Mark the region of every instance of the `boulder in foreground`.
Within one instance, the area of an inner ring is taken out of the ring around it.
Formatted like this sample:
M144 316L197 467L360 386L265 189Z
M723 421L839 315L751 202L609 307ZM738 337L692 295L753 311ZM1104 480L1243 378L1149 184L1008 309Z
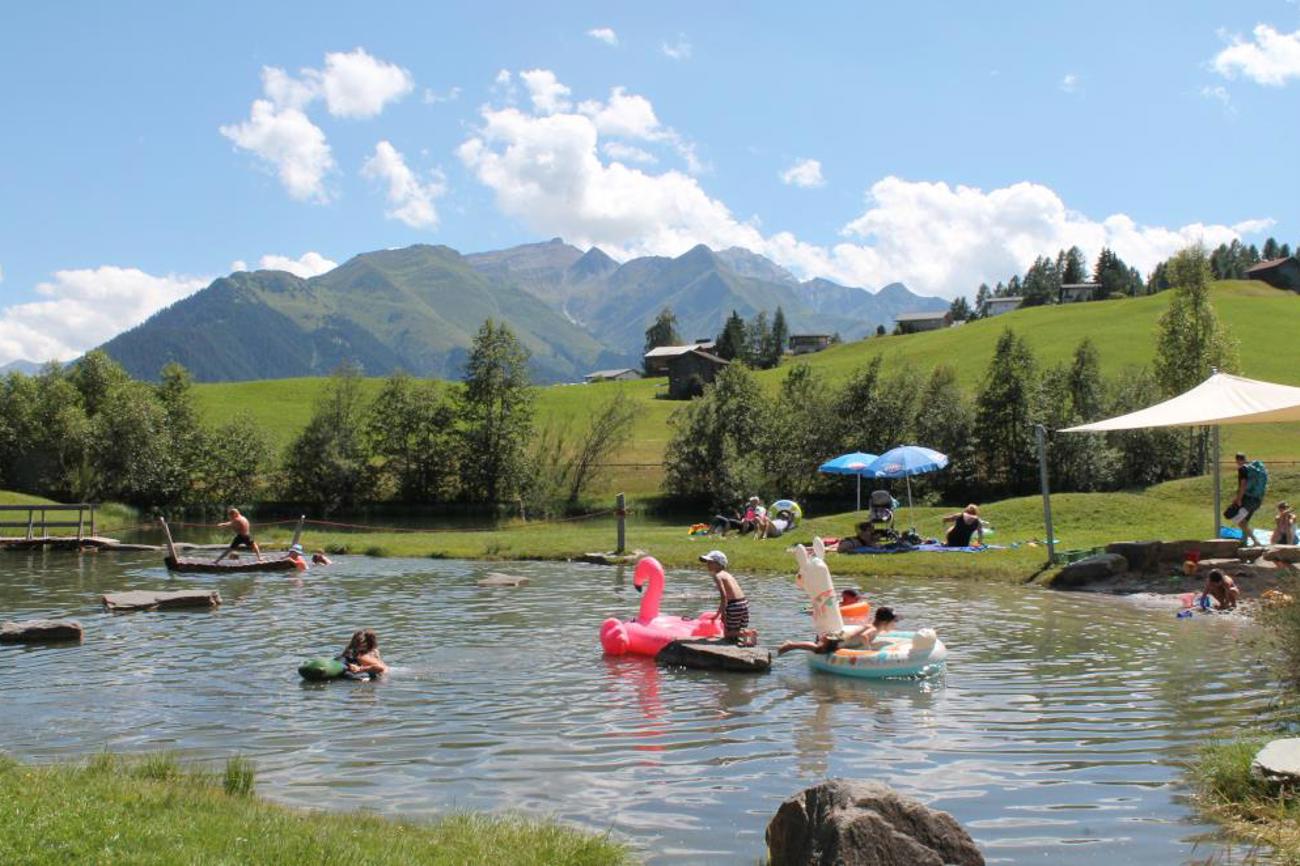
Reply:
M720 638L689 638L674 641L666 645L655 657L659 664L680 666L697 669L748 672L768 672L772 665L771 651L758 647L742 647Z
M1086 586L1093 583L1105 580L1128 571L1128 562L1124 555L1116 553L1103 553L1087 557L1064 567L1052 580L1050 585L1057 589L1072 589Z
M1285 738L1274 740L1265 745L1257 754L1252 763L1251 770L1253 774L1260 778L1290 786L1300 785L1300 738Z
M52 620L44 619L15 622L4 622L0 627L0 643L74 642L81 642L83 638L83 628L80 623L74 620Z
M809 788L786 800L768 825L766 835L771 866L972 866L984 866L985 860L968 833L948 813L933 810L914 799L900 795L884 784L832 779Z

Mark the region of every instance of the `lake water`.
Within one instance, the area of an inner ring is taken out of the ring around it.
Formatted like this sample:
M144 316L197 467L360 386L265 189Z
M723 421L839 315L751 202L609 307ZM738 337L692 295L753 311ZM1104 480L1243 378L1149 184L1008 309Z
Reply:
M785 797L828 776L879 779L957 816L993 863L1180 864L1220 854L1211 829L1194 821L1178 784L1181 764L1208 733L1226 734L1270 711L1265 674L1250 645L1251 625L1236 615L1177 620L1169 604L946 581L871 581L866 589L905 617L904 627L935 626L951 650L946 675L926 681L858 681L810 672L801 654L783 657L766 676L661 670L642 659L603 659L596 635L606 615L633 616L638 605L629 570L546 563L507 564L345 557L297 582L280 575L168 578L156 554L44 554L0 556L0 619L73 615L86 627L86 642L76 647L0 647L0 716L6 752L41 762L101 751L171 750L196 761L249 756L257 763L259 793L289 804L420 817L450 809L505 810L558 818L625 839L653 864L754 863L763 855L765 825ZM375 627L394 675L387 682L302 684L295 671L302 658L336 653L360 627ZM789 579L742 577L765 643L807 635L804 598ZM226 604L217 611L104 615L97 599L106 590L218 588ZM703 571L670 573L664 611L693 614L716 603ZM533 583L520 589L479 588L474 582L491 570L527 575Z

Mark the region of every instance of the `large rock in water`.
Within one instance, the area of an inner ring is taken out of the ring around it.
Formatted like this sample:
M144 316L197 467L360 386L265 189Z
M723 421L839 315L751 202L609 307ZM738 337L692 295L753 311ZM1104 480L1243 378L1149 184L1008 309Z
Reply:
M1271 741L1263 747L1253 760L1251 770L1257 777L1291 786L1300 785L1300 738L1285 738Z
M168 592L137 591L103 594L102 601L107 610L118 612L145 610L191 609L196 608L215 608L221 604L220 593L214 590L191 590Z
M81 642L83 638L83 628L80 623L74 620L30 620L18 622L4 622L0 627L0 643L62 642L67 641Z
M698 669L750 672L766 672L770 670L772 662L770 650L754 647L742 647L720 638L693 638L673 641L665 646L655 657L659 664L681 666Z
M1091 556L1065 566L1051 581L1051 587L1061 589L1069 589L1082 587L1095 582L1102 581L1125 572L1129 565L1124 556L1114 553L1104 553Z
M930 809L916 800L902 796L884 784L832 779L805 790L785 801L767 827L766 838L771 866L972 866L983 866L985 860L968 833L947 813Z

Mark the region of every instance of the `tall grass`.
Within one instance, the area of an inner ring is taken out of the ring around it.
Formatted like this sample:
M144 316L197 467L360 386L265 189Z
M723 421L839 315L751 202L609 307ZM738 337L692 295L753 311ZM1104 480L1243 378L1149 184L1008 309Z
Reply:
M1232 836L1271 849L1270 862L1292 866L1300 863L1300 799L1295 791L1289 791L1272 782L1255 777L1250 770L1253 758L1266 740L1251 737L1233 741L1210 743L1203 748L1191 769L1191 776L1195 785L1197 807L1206 815L1222 824Z
M0 864L256 863L261 864L347 863L353 866L488 864L500 863L515 866L620 866L633 862L626 848L603 835L587 833L550 821L472 814L451 815L431 824L390 820L367 814L310 812L273 805L252 796L254 773L251 762L237 757L227 762L224 775L185 768L170 754L131 758L102 753L81 764L33 766L0 757Z

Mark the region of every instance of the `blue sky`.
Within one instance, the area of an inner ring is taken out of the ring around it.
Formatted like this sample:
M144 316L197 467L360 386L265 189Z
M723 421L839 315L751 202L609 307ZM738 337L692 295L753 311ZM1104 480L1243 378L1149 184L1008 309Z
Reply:
M951 297L1023 269L1036 256L1076 242L1092 257L1106 243L1143 270L1191 240L1300 241L1300 3L1262 2L753 5L660 3L640 8L585 4L438 9L429 4L29 4L0 11L0 191L0 360L73 356L236 267L280 266L310 274L365 250L427 241L469 252L558 236L620 256L680 253L696 242L754 248L804 277L820 275L873 289L897 279L918 291Z

